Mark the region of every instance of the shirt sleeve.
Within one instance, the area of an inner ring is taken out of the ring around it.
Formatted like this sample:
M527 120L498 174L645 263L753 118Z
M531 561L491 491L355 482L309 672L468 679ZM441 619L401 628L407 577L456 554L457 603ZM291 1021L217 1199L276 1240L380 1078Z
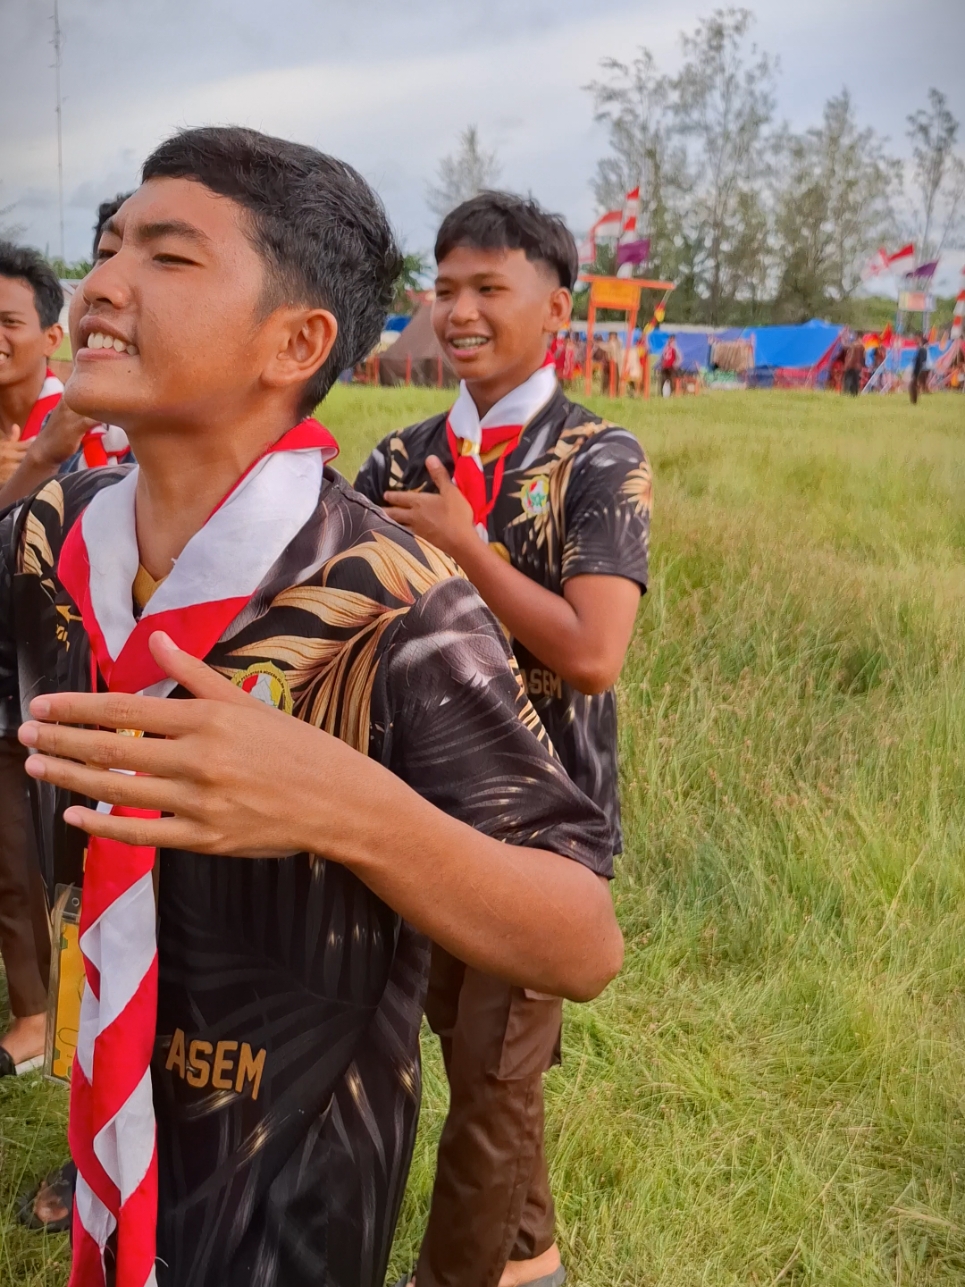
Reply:
M613 427L591 436L574 461L564 503L565 524L561 569L562 582L579 575L613 575L636 581L645 591L648 577L648 557L652 480L649 464L637 438L627 430Z
M387 489L389 470L388 439L384 439L371 453L360 468L353 484L355 490L375 504L381 506Z
M604 813L572 783L550 746L549 739L527 697L499 625L468 582L454 576L438 583L421 596L401 621L379 665L382 695L373 694L373 722L383 723L382 762L436 807L500 841L559 853L608 878L613 876L611 835Z

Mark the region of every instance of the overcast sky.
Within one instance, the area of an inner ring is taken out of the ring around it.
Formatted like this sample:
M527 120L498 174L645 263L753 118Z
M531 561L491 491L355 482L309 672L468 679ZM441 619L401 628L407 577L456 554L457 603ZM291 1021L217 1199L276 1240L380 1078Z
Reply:
M484 143L499 150L504 186L532 193L583 231L595 213L589 182L597 159L605 150L605 131L594 122L586 85L604 55L631 58L636 46L647 43L668 72L680 62L678 32L712 9L714 0L485 0L479 4L458 0L59 0L63 35L63 121L66 258L87 257L94 207L106 197L136 184L138 165L153 145L179 126L239 122L316 145L353 163L376 185L407 248L430 248L434 225L424 195L438 163L468 124L478 125ZM862 119L890 137L893 151L905 153L905 116L923 104L930 84L942 89L965 124L965 0L755 0L757 43L780 58L778 113L798 129L818 120L825 98L848 85ZM15 205L2 221L24 225L25 239L56 254L59 248L51 0L0 0L0 207Z

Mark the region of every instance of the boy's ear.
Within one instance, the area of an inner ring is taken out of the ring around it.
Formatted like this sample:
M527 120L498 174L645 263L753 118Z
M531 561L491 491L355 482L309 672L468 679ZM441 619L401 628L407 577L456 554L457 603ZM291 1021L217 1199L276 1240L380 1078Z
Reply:
M330 354L337 338L338 324L334 314L325 309L281 308L274 313L269 357L261 377L269 386L279 388L306 383L324 363Z
M55 324L45 329L44 355L49 358L57 349L61 343L63 338L63 329L59 323Z
M571 320L572 306L572 293L562 286L553 291L548 302L548 324L547 329L556 332L569 326Z

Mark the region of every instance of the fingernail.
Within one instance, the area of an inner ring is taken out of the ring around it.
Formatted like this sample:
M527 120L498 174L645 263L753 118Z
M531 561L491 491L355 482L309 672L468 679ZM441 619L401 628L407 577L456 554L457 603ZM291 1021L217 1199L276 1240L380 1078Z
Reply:
M46 763L43 757L35 753L27 757L24 765L26 773L30 776L40 779L45 777L46 773Z
M165 631L157 631L152 634L152 639L156 640L163 647L174 649L177 647L171 637Z
M63 816L65 822L69 825L77 826L80 825L80 810L74 807L69 807L64 812Z
M22 745L29 747L36 746L38 739L38 730L37 725L30 723L25 723L20 726L18 736L19 740Z
M30 710L31 714L39 718L45 718L50 715L51 707L49 700L44 697L37 697L30 702Z

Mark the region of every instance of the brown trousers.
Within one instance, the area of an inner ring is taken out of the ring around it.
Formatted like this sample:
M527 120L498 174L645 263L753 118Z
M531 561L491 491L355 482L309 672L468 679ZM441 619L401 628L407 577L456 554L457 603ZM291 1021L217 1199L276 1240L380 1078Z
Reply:
M450 1088L450 1108L441 1137L428 1224L416 1271L417 1287L495 1287L508 1260L531 1259L549 1249L554 1241L555 1212L549 1184L543 1137L543 1073L558 1059L562 1001L525 991L475 971L434 945L426 1009L429 1024L440 1040Z
M44 887L37 858L24 769L25 750L12 738L0 736L0 950L6 973L10 1007L14 1016L19 1018L46 1012L51 950L49 922Z

